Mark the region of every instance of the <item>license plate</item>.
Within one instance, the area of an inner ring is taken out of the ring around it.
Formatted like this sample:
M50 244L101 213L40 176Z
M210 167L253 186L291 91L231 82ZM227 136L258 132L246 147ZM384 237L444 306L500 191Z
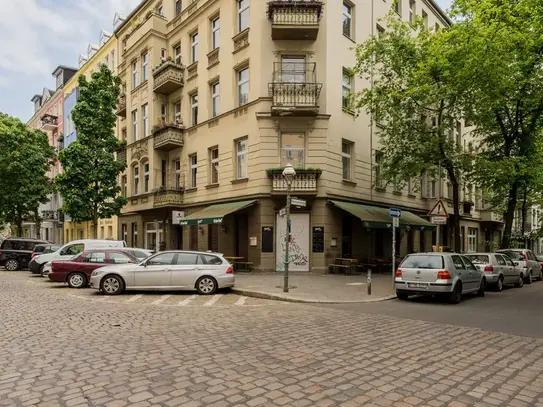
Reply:
M420 283L407 283L408 288L415 288L426 289L428 288L428 284Z

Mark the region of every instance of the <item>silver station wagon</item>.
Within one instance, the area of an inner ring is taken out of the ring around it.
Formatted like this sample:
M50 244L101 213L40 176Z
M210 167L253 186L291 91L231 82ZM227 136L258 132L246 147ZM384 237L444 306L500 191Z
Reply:
M395 280L395 286L397 297L401 300L406 300L411 294L428 295L443 295L452 303L459 303L464 294L475 293L479 296L484 296L485 292L486 278L483 272L477 268L466 256L454 253L432 253L412 253L404 259L396 271Z

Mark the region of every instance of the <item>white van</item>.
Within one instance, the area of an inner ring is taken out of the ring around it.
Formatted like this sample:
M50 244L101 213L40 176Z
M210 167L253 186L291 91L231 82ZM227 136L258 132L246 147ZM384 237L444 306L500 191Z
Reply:
M93 249L120 248L126 247L126 242L124 241L90 239L86 239L82 240L78 240L72 241L64 245L54 252L40 255L33 258L29 264L29 268L33 274L40 274L42 268L46 263L58 260L67 260L84 251Z

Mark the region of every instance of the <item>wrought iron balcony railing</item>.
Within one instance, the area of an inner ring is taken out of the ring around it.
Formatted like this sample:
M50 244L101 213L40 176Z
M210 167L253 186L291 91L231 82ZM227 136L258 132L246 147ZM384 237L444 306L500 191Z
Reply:
M154 207L159 207L178 206L183 204L184 188L166 187L162 187L153 191L154 197Z
M47 114L46 114L42 116L41 121L41 129L47 131L51 131L55 130L58 126L58 117L53 115Z
M296 169L296 174L292 180L291 189L291 193L296 193L317 194L317 181L322 172L320 169ZM288 189L288 185L282 173L282 169L270 169L266 171L268 176L272 181L272 193L286 193Z
M126 95L124 94L120 96L119 99L117 107L117 111L116 113L117 115L122 117L126 117Z

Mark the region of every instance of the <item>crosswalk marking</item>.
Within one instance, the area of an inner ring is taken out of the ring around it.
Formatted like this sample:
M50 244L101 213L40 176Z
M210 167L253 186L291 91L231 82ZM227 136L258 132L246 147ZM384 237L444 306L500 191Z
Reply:
M182 301L181 301L177 304L180 306L184 306L188 305L191 301L198 297L198 296L199 295L195 294L188 297Z
M205 306L213 306L222 296L222 294L216 294L218 295L213 295L213 297L208 301L203 305Z
M240 306L244 305L247 299L247 297L243 296L241 296L237 301L235 304L235 305Z
M137 294L125 301L126 303L130 303L136 301L140 298L143 297L143 294Z
M151 301L151 305L156 305L161 303L165 301L172 296L170 295L163 295L162 297L152 302Z

